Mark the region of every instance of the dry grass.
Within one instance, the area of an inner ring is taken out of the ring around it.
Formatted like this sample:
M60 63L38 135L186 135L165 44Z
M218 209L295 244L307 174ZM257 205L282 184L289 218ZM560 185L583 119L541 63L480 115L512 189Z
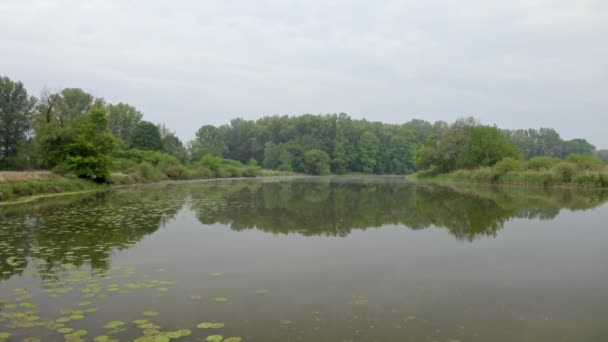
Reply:
M0 171L0 183L5 182L11 182L31 180L47 180L52 179L56 177L55 175L48 171Z

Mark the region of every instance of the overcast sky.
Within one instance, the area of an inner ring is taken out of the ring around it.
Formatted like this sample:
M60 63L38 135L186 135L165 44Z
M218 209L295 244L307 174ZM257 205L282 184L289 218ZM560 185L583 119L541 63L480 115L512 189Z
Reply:
M345 112L355 117L401 124L413 118L452 121L461 116L475 116L485 123L507 128L554 127L566 138L582 137L599 147L608 147L608 0L432 0L402 1L176 0L0 0L0 74L23 82L31 93L37 96L42 88L80 87L112 102L128 102L143 111L148 121L164 122L186 141L192 138L196 129L204 124L222 124L237 116L252 119L272 114L334 113Z

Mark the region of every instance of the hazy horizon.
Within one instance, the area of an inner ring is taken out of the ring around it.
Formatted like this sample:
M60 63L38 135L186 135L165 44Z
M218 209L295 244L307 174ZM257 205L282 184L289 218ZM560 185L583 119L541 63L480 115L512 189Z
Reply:
M186 141L192 139L197 128L205 124L221 125L236 117L251 119L272 115L324 114L345 112L354 118L402 124L412 119L452 122L459 117L474 116L484 123L510 129L547 127L556 129L564 139L583 138L600 148L608 148L608 136L603 132L608 122L608 3L599 1L534 0L506 2L495 0L433 1L387 1L380 4L358 1L305 2L301 1L183 1L178 4L164 1L78 1L6 0L0 4L0 25L5 37L0 53L3 67L0 74L23 82L32 95L38 96L43 88L79 87L113 103L126 102L141 110L149 122L163 122Z

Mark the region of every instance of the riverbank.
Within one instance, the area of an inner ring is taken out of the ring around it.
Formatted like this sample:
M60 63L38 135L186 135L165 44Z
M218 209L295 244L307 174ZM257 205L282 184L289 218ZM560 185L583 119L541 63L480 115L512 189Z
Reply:
M24 171L20 172L0 172L0 203L11 203L36 196L36 197L44 195L46 196L60 194L102 190L108 187L108 185L103 185L79 178L62 176L46 171Z
M422 172L416 177L442 181L453 182L506 185L533 187L558 187L608 189L608 167L600 161L591 157L576 156L565 160L543 157L534 158L528 161L522 161L509 158L505 158L492 167L486 167L470 170L458 170L445 174L429 175Z
M0 205L22 203L32 201L39 198L106 190L116 186L126 186L131 185L157 183L170 180L179 181L234 178L243 177L241 173L231 173L227 174L223 177L219 176L203 176L191 178L177 179L170 179L167 177L146 177L146 173L140 173L137 177L120 173L114 173L109 184L98 184L92 181L82 179L72 176L64 176L53 173L49 171L0 171ZM264 177L287 176L296 175L295 173L269 170L263 169L258 169L255 174L248 174L244 177Z

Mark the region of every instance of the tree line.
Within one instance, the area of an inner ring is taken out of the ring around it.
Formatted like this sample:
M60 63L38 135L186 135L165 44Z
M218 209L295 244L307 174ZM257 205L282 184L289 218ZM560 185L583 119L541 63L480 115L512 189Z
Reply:
M254 120L234 119L228 124L218 126L204 125L196 132L196 138L185 145L166 125L148 122L137 108L125 103L113 104L77 88L68 88L54 92L46 90L37 98L29 95L22 83L13 81L6 77L0 77L0 169L52 169L73 173L81 177L101 181L106 181L112 172L128 164L120 161L134 160L160 164L159 160L170 160L169 164L181 166L195 164L205 159L207 164L216 163L210 155L268 169L316 174L356 172L383 174L403 174L429 168L444 172L456 169L490 165L505 157L529 159L540 155L564 158L571 154L595 154L601 157L608 155L605 151L595 151L595 147L583 139L563 140L555 130L547 128L520 130L501 130L495 127L481 125L473 119L460 119L451 124L440 121L411 120L403 124L391 124L354 119L343 113L337 114L289 116L269 116ZM157 152L153 157L141 151Z

